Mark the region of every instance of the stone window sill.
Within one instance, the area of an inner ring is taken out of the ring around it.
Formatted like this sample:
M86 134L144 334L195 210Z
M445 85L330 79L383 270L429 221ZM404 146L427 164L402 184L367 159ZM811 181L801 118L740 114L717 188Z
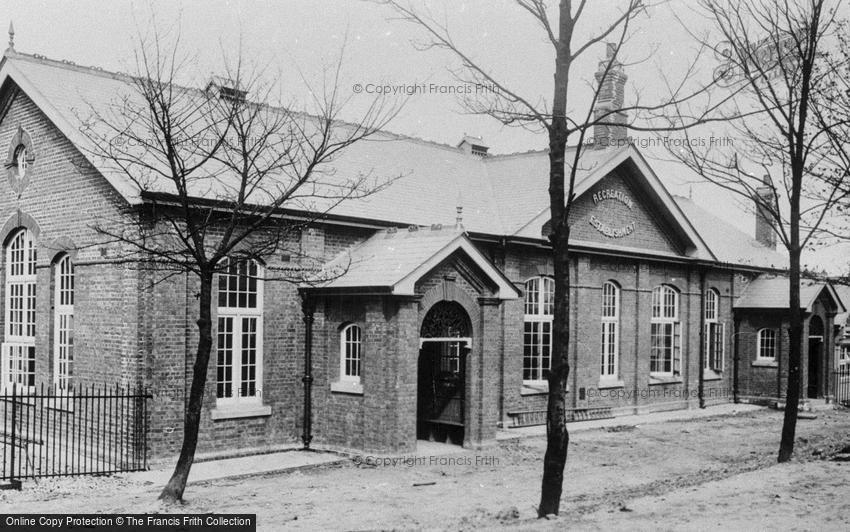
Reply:
M548 381L524 381L521 388L520 393L521 396L538 395L548 394L549 388Z
M683 382L681 376L663 375L650 375L649 385L659 385L676 384L680 384Z
M599 389L624 388L625 384L623 380L616 379L610 378L603 378L599 380L597 387Z
M331 392L336 393L340 393L354 395L364 395L363 385L359 382L355 381L337 381L330 384Z
M210 411L212 421L219 420L255 417L263 417L271 415L271 406L263 405L258 403L258 404L219 405Z
M703 371L703 381L713 381L722 379L722 373L707 369Z
M752 367L771 367L775 368L778 367L778 363L774 360L757 360L752 361Z
M50 409L59 411L70 412L74 412L74 403L73 396L69 394L63 395L52 398L47 401L45 406Z

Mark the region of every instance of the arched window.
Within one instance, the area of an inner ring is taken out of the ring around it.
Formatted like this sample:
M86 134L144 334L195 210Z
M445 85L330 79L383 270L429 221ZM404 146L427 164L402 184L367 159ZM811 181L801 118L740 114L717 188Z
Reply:
M69 255L63 255L56 263L54 267L55 296L54 303L54 383L58 390L68 390L72 374L73 358L74 304L74 265Z
M618 374L619 342L620 294L620 288L614 283L609 281L602 285L602 310L601 314L602 330L602 348L601 377L616 378Z
M774 361L776 358L777 342L776 331L773 329L762 329L758 331L757 338L757 359L764 360Z
M650 372L661 376L671 376L680 374L681 354L681 330L679 318L679 293L674 287L667 285L662 285L653 289L652 296Z
M525 301L523 355L523 382L546 381L551 367L552 327L554 307L554 280L549 277L535 277L527 281L525 285Z
M7 246L5 257L5 321L4 340L2 348L4 363L4 383L28 387L35 386L35 359L36 265L36 248L30 231L23 229L14 234Z
M249 259L231 259L226 260L218 277L218 304L217 335L216 396L219 403L257 402L261 399L263 351L262 347L263 315L263 296L262 269L256 261Z
M704 309L704 368L717 372L723 371L725 352L725 325L719 321L720 314L719 304L720 300L719 292L714 289L709 289L705 292Z
M362 334L361 328L355 324L347 325L341 332L340 345L340 380L359 382L361 374Z

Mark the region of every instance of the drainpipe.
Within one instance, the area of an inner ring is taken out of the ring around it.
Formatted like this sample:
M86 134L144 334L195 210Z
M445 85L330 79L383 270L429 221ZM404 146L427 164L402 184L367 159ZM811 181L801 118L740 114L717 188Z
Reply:
M733 403L736 404L740 403L739 396L739 345L740 319L738 315L735 311L736 293L735 276L734 272L730 272L730 285L731 291L730 304L730 308L733 321L733 329L732 333L733 343Z
M507 304L503 302L500 306L501 310L500 314L501 324L500 330L501 334L500 371L499 378L499 421L503 426L507 416L505 410L505 366L506 348L505 341ZM503 274L507 275L506 267L507 255L507 246L506 237L501 237L499 244L501 255L501 265L497 265Z
M733 352L733 403L737 405L740 401L739 396L739 360L740 356L739 351L740 350L739 345L740 341L739 337L740 327L740 319L736 316L733 320L733 335L734 341Z
M305 324L304 350L304 373L302 380L304 387L303 422L303 426L302 441L304 450L309 450L312 437L312 415L311 390L313 381L312 370L312 332L315 306L314 302L306 293L301 291L303 320Z
M700 269L700 331L699 336L700 340L699 344L698 385L698 394L699 408L705 409L704 389L705 346L707 340L705 337L705 294L706 274L704 269ZM718 306L719 309L719 301Z

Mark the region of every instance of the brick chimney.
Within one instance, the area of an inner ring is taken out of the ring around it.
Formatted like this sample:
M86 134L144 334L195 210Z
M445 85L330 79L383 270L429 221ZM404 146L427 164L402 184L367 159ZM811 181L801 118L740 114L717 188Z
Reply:
M627 121L627 115L621 112L607 113L622 108L624 104L624 98L625 84L628 78L624 71L622 63L615 59L615 54L618 46L614 43L607 43L606 58L600 62L595 77L599 88L599 92L594 109L594 119L603 120L608 124L598 124L594 126L594 146L600 148L624 146L628 137L625 125Z
M777 236L773 228L773 219L768 208L764 205L771 205L774 210L776 207L776 197L772 186L772 182L769 175L765 174L762 182L763 184L756 189L756 193L760 199L756 203L755 237L757 241L763 245L772 249L776 249L777 240Z

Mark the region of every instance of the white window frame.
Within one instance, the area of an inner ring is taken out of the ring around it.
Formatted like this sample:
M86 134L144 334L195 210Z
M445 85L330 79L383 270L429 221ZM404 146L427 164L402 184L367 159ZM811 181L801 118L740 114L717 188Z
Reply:
M231 306L228 298L224 307L220 303L220 284L223 276L236 277L237 288L240 276L227 273L219 273L215 282L216 290L217 314L215 340L216 344L216 404L220 406L231 406L243 404L262 404L263 374L263 320L264 308L263 299L264 285L262 264L252 259L236 258L238 259L226 259L221 268L227 269L231 260L257 265L255 307L245 306ZM256 340L255 354L254 395L241 395L243 366L242 361L243 349L244 319L256 319L255 342ZM231 397L220 397L218 390L219 381L218 370L222 365L220 361L220 337L222 333L219 329L223 319L230 319L232 324L231 335L231 360L229 365L231 370ZM251 291L246 288L246 303ZM228 289L228 294L234 292Z
M850 344L844 344L838 346L839 353L838 355L839 365L850 365Z
M652 292L650 353L650 376L670 377L681 375L681 324L679 320L680 294L676 288L670 285L664 284L654 288ZM669 358L669 370L665 369Z
M546 276L539 276L528 279L525 284L524 314L523 323L523 361L522 365L523 379L523 384L541 384L548 381L544 375L551 369L552 355L554 307L554 279ZM530 358L537 360L536 367L526 367L526 361ZM532 339L531 345L526 341L530 335ZM533 350L531 356L526 355L529 349ZM531 378L526 378L526 372L531 373ZM548 358L548 364L544 368L544 361ZM548 357L544 355L548 348Z
M776 329L768 328L762 328L757 332L756 339L756 359L760 361L766 361L775 362L778 348L778 335ZM772 349L773 355L769 357L762 356L763 349L762 348L762 344L765 339L765 332L770 332L772 336L771 340L772 344Z
M35 368L36 359L35 350L36 298L37 281L36 266L36 246L32 233L27 229L21 229L12 236L5 250L4 340L2 346L2 380L4 388L10 388L13 383L17 383L19 391L26 392L34 390L36 373ZM12 328L12 291L19 293L20 305L20 326ZM13 261L13 253L23 253ZM12 370L16 362L18 367Z
M722 372L725 366L725 323L721 323L719 319L720 315L720 294L716 289L710 288L705 292L704 321L704 369L718 372ZM712 354L715 355L714 365L712 365Z
M606 379L616 379L619 374L619 346L620 310L620 288L614 281L608 281L603 284L602 291L602 310L601 315L602 343L601 378Z
M64 254L54 265L54 361L53 382L57 391L66 392L70 389L74 359L74 288L75 276L74 265L70 255Z
M340 332L340 381L352 383L360 383L362 373L363 351L363 331L361 327L354 322L345 326ZM356 374L351 374L348 370L348 362L350 359L356 367ZM350 333L356 331L357 335L356 339L350 337ZM356 352L356 356L350 356L349 348Z

